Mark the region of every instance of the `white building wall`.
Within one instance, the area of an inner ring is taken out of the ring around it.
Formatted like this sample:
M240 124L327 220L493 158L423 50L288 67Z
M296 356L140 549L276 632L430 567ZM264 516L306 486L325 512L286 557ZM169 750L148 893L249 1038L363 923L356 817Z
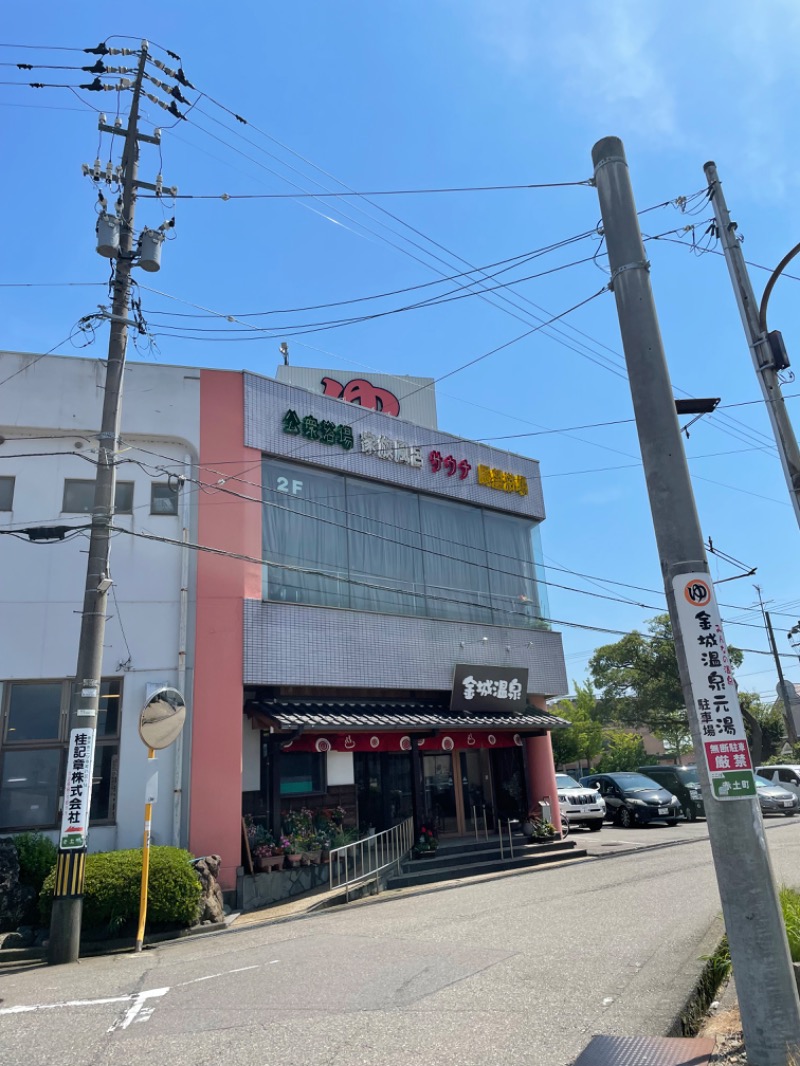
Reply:
M123 678L116 826L95 827L90 834L91 851L135 847L141 844L145 782L154 770L138 734L138 718L150 683L178 684L182 549L119 533L113 536L110 560L116 601L109 595L102 675ZM89 516L61 513L65 478L93 479L93 436L100 426L105 370L98 360L69 357L43 357L6 353L0 354L0 378L23 370L0 388L0 474L16 477L12 512L0 512L0 531L40 524L82 525ZM0 681L69 678L75 673L88 537L39 544L0 535ZM117 480L134 482L133 514L114 516L115 527L180 540L184 523L188 521L190 540L196 536L192 485L183 488L177 516L150 515L150 491L153 480L167 480L159 465L179 474L196 461L199 444L199 370L132 363L127 366L123 397L122 439L126 442ZM159 798L153 817L153 843L173 843L173 790L176 770L174 746L158 754ZM191 687L191 645L185 691L187 702ZM194 580L190 577L188 613L192 618ZM183 764L188 766L189 736L185 735ZM188 781L183 777L184 796L188 797Z

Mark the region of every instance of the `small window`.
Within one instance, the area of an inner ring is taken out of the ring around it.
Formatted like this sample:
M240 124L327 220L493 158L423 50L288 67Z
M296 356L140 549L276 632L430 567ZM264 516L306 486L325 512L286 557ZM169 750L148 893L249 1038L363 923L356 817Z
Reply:
M69 513L92 513L95 487L95 480L71 479L65 479L62 512ZM115 513L122 514L132 514L133 498L133 482L117 481L115 489Z
M324 792L324 755L316 752L306 753L280 753L280 792L281 796L299 795Z
M0 476L0 511L11 511L13 508L13 500L15 481L14 476Z
M156 515L177 515L178 511L178 491L166 482L154 482L151 486L151 502L150 513Z
M12 682L9 686L8 720L6 742L10 744L51 740L58 740L61 726L62 682L26 683Z
M0 780L0 826L22 828L48 827L56 824L58 800L62 785L61 762L61 748L9 750L5 753Z

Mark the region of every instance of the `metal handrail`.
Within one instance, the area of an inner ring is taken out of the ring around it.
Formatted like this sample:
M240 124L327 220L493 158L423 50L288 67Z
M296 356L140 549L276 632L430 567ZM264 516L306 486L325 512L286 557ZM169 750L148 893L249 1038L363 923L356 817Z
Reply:
M393 866L399 871L401 862L414 849L415 835L413 818L409 818L390 829L332 850L329 857L330 888L345 888L348 893L351 886L377 876L381 872Z

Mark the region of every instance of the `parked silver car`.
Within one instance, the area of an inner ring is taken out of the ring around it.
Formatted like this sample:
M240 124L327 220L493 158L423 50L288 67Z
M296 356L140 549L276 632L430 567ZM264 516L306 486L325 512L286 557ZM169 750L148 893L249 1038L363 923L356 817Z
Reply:
M593 831L599 831L602 827L606 814L606 803L596 790L583 786L568 774L556 773L559 805L562 819L566 817L570 827L583 825Z
M755 778L757 793L762 815L771 814L781 814L787 817L795 815L800 805L800 801L796 795L756 774Z

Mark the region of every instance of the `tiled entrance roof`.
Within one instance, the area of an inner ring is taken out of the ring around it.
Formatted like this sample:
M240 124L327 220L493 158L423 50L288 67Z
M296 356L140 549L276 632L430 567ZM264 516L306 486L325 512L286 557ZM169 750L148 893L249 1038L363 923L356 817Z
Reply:
M344 730L352 732L362 730L472 730L541 730L567 727L569 723L560 717L529 707L518 713L498 714L487 712L462 713L450 711L446 704L420 700L381 700L284 698L272 701L256 701L246 709L256 723L282 730Z

